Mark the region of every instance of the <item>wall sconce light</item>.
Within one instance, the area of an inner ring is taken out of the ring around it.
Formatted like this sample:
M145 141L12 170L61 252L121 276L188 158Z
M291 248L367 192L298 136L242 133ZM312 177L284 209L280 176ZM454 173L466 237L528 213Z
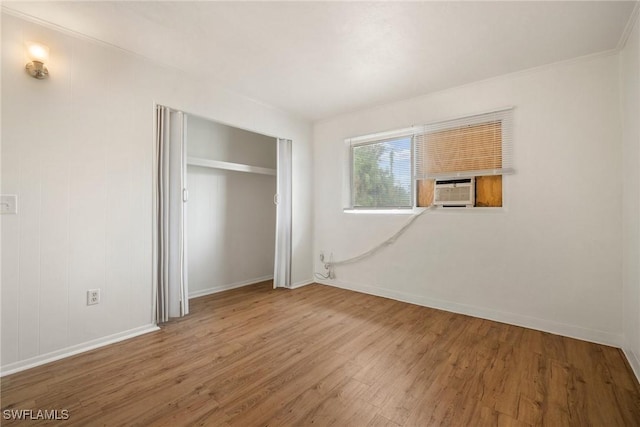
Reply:
M26 44L28 57L31 62L26 64L26 71L33 77L37 79L43 79L48 77L49 73L44 63L49 59L49 48L42 44L34 42L27 42Z

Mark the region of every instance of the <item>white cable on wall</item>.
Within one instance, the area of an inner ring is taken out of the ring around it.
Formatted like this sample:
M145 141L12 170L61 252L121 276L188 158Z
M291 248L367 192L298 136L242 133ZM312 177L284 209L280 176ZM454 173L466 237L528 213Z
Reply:
M371 249L359 255L346 259L338 261L333 261L332 254L329 261L324 264L325 268L329 272L325 275L318 273L315 274L317 278L324 279L333 279L333 268L336 266L354 263L366 258L374 254L383 248L392 244L414 223L416 219L434 207L433 205L430 205L418 214L412 216L397 232L382 242Z

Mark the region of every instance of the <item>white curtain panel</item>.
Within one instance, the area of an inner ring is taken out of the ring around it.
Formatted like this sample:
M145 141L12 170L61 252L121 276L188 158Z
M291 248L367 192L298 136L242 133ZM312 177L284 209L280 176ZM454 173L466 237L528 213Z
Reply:
M173 111L167 107L158 106L156 113L157 190L156 199L157 237L156 242L157 278L157 298L156 321L161 324L174 317L178 317L188 314L188 293L186 280L184 243L184 204L183 195L185 170L184 161L184 113Z
M292 245L292 141L287 139L278 139L277 144L277 192L275 200L277 204L276 225L276 240L275 255L274 278L274 287L291 287L291 267Z

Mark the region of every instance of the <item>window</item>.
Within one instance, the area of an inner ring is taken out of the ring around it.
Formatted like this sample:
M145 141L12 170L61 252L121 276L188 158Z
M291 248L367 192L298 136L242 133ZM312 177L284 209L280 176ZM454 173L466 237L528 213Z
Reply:
M351 203L353 208L413 208L412 143L411 135L392 139L374 141L351 145L352 175Z
M474 200L466 206L483 207L499 207L503 206L502 179L503 174L513 173L512 160L512 109L507 109L489 113L383 133L354 138L346 141L350 151L348 205L349 209L397 209L429 206L434 204L434 193L442 195L445 190L443 186L436 187L436 182L448 181L449 187L455 187L452 183L467 182L467 195Z

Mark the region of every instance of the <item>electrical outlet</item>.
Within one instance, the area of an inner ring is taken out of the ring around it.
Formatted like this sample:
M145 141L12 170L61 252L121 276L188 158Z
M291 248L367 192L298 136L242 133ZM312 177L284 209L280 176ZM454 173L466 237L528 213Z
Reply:
M87 305L95 305L100 303L100 289L92 289L87 291Z

